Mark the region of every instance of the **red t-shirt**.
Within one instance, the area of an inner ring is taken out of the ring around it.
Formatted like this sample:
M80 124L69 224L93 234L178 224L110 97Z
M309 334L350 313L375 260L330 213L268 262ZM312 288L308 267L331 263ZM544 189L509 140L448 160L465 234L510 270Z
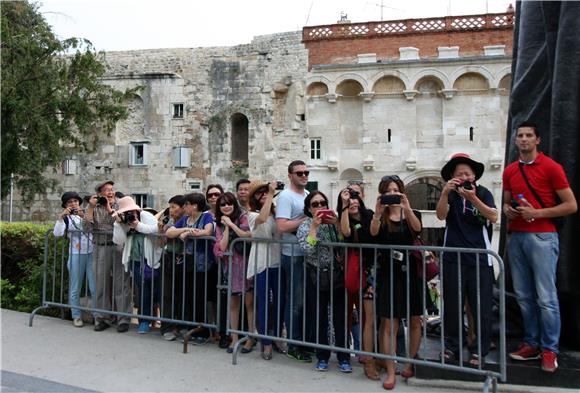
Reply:
M532 187L539 196L546 207L552 207L556 205L556 190L562 190L570 187L562 166L550 158L539 152L535 160L530 164L523 165L523 168ZM523 194L524 198L535 208L540 209L542 208L528 187L519 169L519 161L515 161L506 167L503 174L503 190L511 192L512 198L517 199L518 194ZM555 232L556 229L551 219L548 218L536 219L530 223L519 217L508 222L508 231L523 232ZM509 203L509 201L504 201L504 203Z

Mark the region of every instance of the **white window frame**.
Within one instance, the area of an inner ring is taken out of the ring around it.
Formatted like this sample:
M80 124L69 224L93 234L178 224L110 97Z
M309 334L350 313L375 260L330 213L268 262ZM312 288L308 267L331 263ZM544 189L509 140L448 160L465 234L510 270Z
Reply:
M187 185L187 189L186 190L190 192L202 192L203 188L203 184L202 180L196 179L191 179L193 180L188 180L186 184Z
M78 166L77 160L69 158L63 161L63 165L62 167L64 176L65 175L76 175Z
M321 138L310 138L310 159L313 160L319 160L322 158L321 149Z
M190 148L185 146L179 146L173 148L173 164L174 168L189 168L191 164L191 156L192 152Z
M183 102L175 102L177 103L172 103L171 112L172 119L182 119L184 118L185 106ZM180 106L181 106L181 110L177 112L181 112L176 116L176 109Z
M131 142L129 148L129 166L148 166L148 154L149 142ZM141 158L139 161L138 149L142 148Z
M149 194L145 193L133 193L132 196L136 204L142 208L148 206L148 204L142 202L149 202Z

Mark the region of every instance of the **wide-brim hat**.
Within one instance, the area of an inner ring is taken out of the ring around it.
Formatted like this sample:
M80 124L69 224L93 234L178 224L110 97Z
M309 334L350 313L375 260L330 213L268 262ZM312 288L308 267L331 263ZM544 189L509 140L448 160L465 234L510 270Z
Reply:
M131 211L136 210L140 211L142 210L140 206L136 204L132 197L128 196L122 198L118 201L119 209L117 209L117 213L123 213L127 211Z
M264 187L268 187L269 183L261 180L254 180L250 182L249 193L249 198L251 201L253 197L257 190Z
M474 172L476 181L483 175L485 169L484 164L471 159L469 155L465 153L457 153L452 155L450 159L444 166L441 171L441 176L445 181L449 181L453 177L453 173L455 169L458 164L466 164L470 166Z
M71 191L69 191L64 193L61 197L61 202L62 202L61 206L64 208L66 207L66 203L70 200L73 199L77 199L79 203L79 205L83 203L83 200L77 192Z
M95 190L98 194L99 193L102 187L108 184L112 185L116 184L111 180L108 180L98 184L97 185L95 188Z

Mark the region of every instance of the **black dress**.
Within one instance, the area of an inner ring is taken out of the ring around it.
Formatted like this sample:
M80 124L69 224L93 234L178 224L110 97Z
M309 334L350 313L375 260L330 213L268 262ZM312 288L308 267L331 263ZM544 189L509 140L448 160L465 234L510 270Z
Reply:
M380 317L391 318L391 282L392 284L393 307L392 318L407 318L407 278L409 282L409 316L423 315L422 282L418 277L415 264L410 255L407 262L406 250L398 250L403 256L401 261L395 258L399 256L396 251L391 258L391 250L383 249L381 254L377 276L378 297L377 308L377 313ZM404 218L402 222L391 222L393 231L389 232L388 225L381 226L376 242L383 245L413 245L414 236ZM414 211L415 215L421 220L421 215L418 211ZM391 261L392 259L392 276L391 273Z

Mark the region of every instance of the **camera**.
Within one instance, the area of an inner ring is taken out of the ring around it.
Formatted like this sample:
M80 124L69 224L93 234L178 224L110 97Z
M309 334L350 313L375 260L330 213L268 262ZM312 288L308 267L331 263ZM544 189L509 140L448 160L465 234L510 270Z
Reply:
M281 181L277 181L275 190L284 190L285 184Z
M77 215L78 213L78 209L75 208L70 210L70 215Z
M381 204L386 205L400 204L401 200L401 196L399 195L381 195L380 200Z
M510 202L512 208L516 209L520 206L519 202L515 199L512 199Z
M136 215L132 212L131 211L123 214L122 221L123 223L127 224L131 223L137 219Z
M348 198L352 199L356 199L359 198L360 193L358 191L348 188L346 189L348 190L350 197Z
M461 182L461 183L457 185L458 188L461 187L465 189L466 190L472 190L473 188L473 184L470 182L466 180L462 181Z
M98 205L105 206L108 204L108 199L106 197L102 196L100 197L98 197L97 202Z
M162 221L163 225L167 225L171 217L170 218L170 213L169 208L166 208L163 213L163 217Z

